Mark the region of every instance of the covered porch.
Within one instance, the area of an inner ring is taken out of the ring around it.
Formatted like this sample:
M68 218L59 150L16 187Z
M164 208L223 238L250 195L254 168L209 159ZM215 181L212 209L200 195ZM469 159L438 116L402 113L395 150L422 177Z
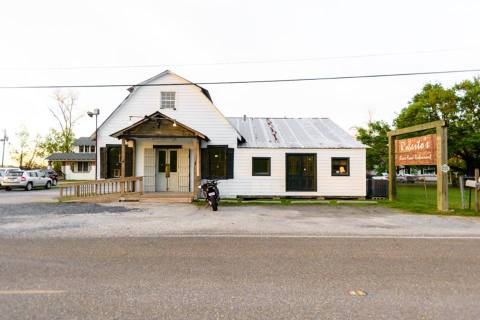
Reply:
M128 127L113 133L112 137L119 139L119 179L131 176L143 177L143 190L145 194L142 198L149 199L154 199L155 195L159 198L177 198L182 195L194 198L197 197L201 174L201 155L200 148L201 141L209 141L207 136L159 112L154 113L145 117ZM112 172L112 168L107 167L114 165L115 161L109 161L107 154L101 162L104 173Z

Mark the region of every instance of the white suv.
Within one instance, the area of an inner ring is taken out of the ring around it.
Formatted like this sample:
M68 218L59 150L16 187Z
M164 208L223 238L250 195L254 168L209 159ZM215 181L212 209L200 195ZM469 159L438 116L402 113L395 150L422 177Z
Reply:
M52 180L44 175L40 172L36 170L32 170L24 171L18 170L16 171L10 171L5 175L3 180L2 185L8 191L14 188L22 188L28 191L32 190L33 188L42 187L46 189L50 189L52 185Z

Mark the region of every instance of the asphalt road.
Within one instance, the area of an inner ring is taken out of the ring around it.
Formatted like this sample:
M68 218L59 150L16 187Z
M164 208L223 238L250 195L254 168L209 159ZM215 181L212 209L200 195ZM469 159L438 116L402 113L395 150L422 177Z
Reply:
M54 239L0 239L0 319L477 319L480 312L480 240L470 239L368 239L364 238L194 237L154 237L148 238ZM366 296L351 295L350 291L359 289L366 291Z

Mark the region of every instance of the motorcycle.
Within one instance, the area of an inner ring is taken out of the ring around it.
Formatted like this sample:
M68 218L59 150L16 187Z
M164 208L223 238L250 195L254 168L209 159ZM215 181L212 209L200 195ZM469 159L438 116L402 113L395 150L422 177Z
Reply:
M218 183L216 180L208 180L199 187L203 190L203 194L205 198L208 203L212 208L213 211L217 211L220 199L220 196L218 186L217 187Z

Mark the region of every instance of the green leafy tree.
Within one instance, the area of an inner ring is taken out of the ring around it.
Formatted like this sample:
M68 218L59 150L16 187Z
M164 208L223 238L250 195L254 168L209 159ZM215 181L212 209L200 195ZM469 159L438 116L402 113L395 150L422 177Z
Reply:
M46 137L43 140L40 146L44 154L47 155L57 152L71 152L73 144L75 138L72 131L66 132L68 133L63 133L52 128Z
M391 129L389 124L383 121L375 121L368 124L367 128L357 128L357 140L370 147L366 152L367 170L374 170L378 173L386 172L388 165L388 139L387 134Z
M475 168L480 168L480 81L478 77L472 80L466 80L449 88L445 88L439 84L428 84L424 86L421 92L415 95L409 105L403 109L394 121L394 125L398 128L401 128L437 120L444 120L448 126L448 147L450 162L451 166L472 176Z

